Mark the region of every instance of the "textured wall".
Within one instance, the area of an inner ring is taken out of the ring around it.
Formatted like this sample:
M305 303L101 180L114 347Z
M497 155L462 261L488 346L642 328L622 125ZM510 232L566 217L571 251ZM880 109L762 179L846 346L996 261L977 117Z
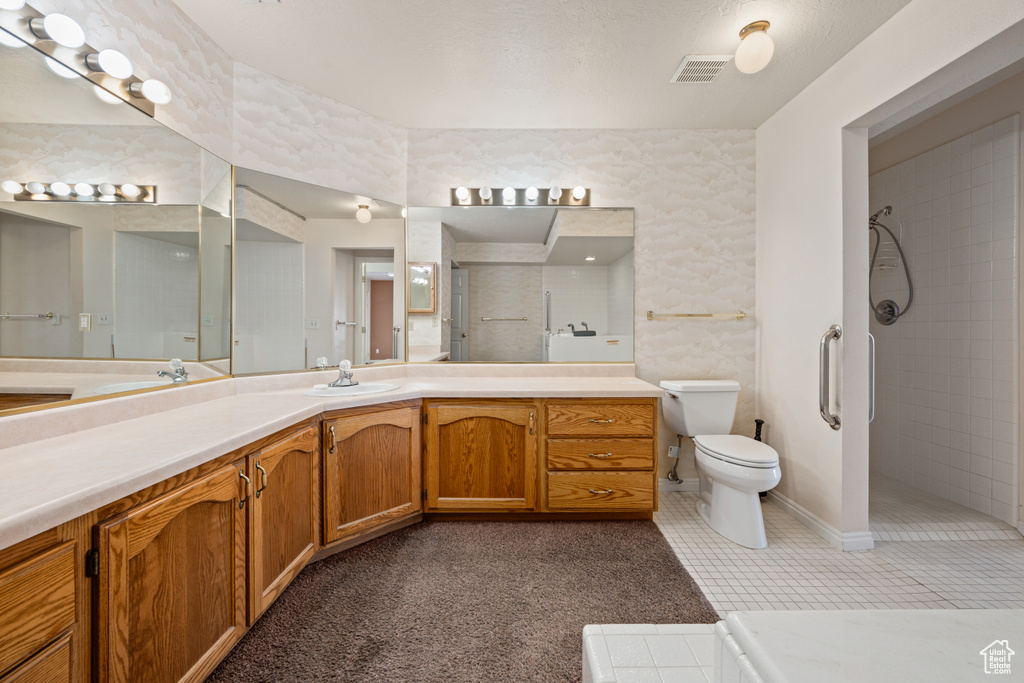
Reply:
M902 221L902 245L915 287L914 300L904 316L889 327L871 320L871 331L876 339L876 418L871 427L870 469L1014 524L1017 520L1019 292L1018 261L1019 116L1012 116L870 176L871 209L893 205L893 216L881 218L899 236ZM886 269L873 271L871 290L875 300L894 299L902 308L907 300L908 291L902 267L890 256L877 259ZM883 231L883 247L891 242Z
M232 159L236 165L401 204L405 198L405 171L406 131L398 126L240 63L234 63L234 143Z
M754 313L754 131L738 130L410 130L409 134L408 201L411 206L442 206L448 203L450 187L584 185L592 189L592 203L600 207L635 207L635 315L637 373L643 379L655 382L668 378L735 378L743 385L734 431L752 434L756 315L741 321L722 320L666 322L645 320L645 312L728 312L742 309ZM693 477L692 460L685 460L679 472ZM662 429L662 453L675 438Z
M540 362L542 358L542 266L466 266L469 273L469 360L496 362ZM518 319L484 321L484 317ZM528 320L517 320L524 317Z

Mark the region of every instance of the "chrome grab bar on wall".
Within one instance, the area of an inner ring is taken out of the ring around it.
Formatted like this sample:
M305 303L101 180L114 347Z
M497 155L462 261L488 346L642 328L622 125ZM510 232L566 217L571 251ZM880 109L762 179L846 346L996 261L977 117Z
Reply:
M840 430L840 417L832 412L829 405L830 385L829 352L830 342L840 338L842 334L841 327L837 324L833 324L823 336L820 343L819 374L819 407L821 416L833 430Z
M393 345L392 358L399 358L398 352L399 348L399 334L402 327L394 326L393 329Z
M868 334L870 348L869 383L869 396L870 400L869 407L869 417L868 421L869 425L873 421L875 414L875 368L876 358L875 339L871 333Z

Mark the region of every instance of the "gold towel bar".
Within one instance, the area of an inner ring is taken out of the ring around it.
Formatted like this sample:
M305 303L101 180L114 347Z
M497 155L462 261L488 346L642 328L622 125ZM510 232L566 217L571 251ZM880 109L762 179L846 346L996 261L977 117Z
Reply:
M669 319L688 318L729 318L739 320L746 319L747 315L743 310L739 310L734 313L727 314L707 313L671 314L656 314L651 311L647 311L647 320Z
M520 318L508 318L486 317L481 317L481 321L526 321L529 319L525 316Z

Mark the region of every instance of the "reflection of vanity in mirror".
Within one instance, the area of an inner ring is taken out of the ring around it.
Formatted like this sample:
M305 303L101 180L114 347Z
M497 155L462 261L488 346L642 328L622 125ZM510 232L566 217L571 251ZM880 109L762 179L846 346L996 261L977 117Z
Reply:
M437 263L435 311L416 311L410 294L409 337L410 360L490 361L495 362L598 361L633 362L633 210L565 207L523 207L473 206L469 207L411 207L408 212L408 246L410 266L415 262Z
M400 206L247 169L235 168L236 276L236 323L233 352L233 374L289 371L317 367L317 358L325 358L332 367L344 358L358 364L404 360L405 276L405 225ZM361 205L371 214L365 224L356 217Z
M182 358L193 381L229 373L231 190L229 165L127 104L101 102L90 83L76 75L64 79L46 66L42 55L29 47L0 47L0 75L5 96L0 109L0 231L0 314L0 352L0 410L123 390L140 380L156 385L172 383L156 375L173 358Z

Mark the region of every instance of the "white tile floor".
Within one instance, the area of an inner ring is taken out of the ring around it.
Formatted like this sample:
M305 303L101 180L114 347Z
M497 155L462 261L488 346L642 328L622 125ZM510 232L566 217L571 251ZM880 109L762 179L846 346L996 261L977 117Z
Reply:
M769 547L753 551L730 542L707 527L696 512L697 493L661 492L655 520L682 562L720 614L735 610L787 610L957 608L1024 608L1024 539L1018 534L1016 540L935 540L912 542L876 541L875 550L845 553L834 548L767 499L762 505Z

